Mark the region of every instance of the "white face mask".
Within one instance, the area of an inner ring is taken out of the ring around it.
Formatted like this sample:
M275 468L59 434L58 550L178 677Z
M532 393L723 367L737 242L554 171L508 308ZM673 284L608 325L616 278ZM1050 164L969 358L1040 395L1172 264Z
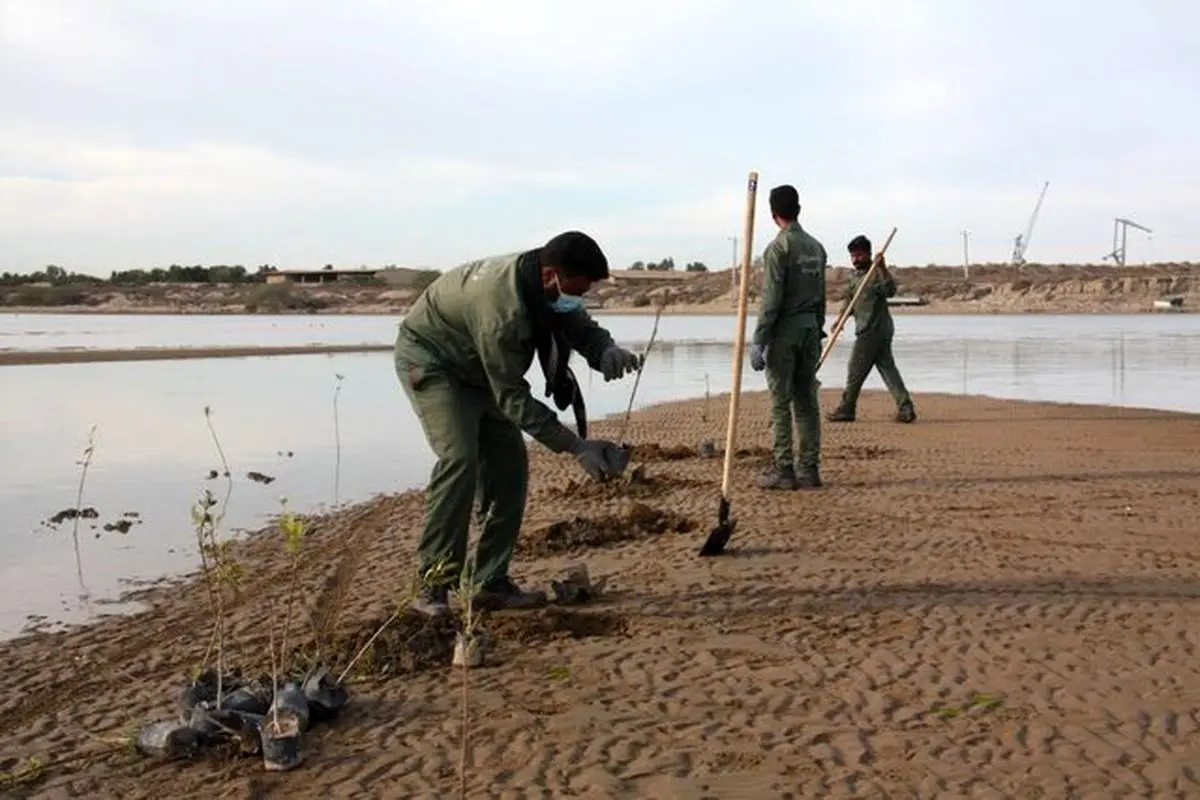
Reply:
M557 276L555 278L555 284L559 292L557 299L549 303L550 308L557 313L570 313L582 309L584 305L584 300L580 297L565 293Z

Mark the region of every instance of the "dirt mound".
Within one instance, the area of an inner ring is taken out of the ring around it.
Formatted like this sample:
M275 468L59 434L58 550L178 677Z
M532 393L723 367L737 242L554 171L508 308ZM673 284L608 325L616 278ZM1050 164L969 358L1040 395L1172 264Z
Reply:
M698 457L698 453L695 449L685 446L665 446L655 443L636 445L632 446L631 461L640 462L654 462L683 460Z
M851 445L833 448L825 457L834 460L876 460L897 454L899 449L873 445Z
M620 514L593 518L577 517L555 523L535 531L521 541L518 549L521 554L530 557L542 557L570 552L579 549L604 547L623 542L649 538L669 533L690 532L698 527L694 520L672 512L655 509L641 503L634 503L628 510Z
M628 622L622 614L606 611L588 611L570 610L551 606L534 612L514 612L489 615L482 620L480 628L490 635L497 644L514 643L523 645L540 644L566 638L577 639L624 635L628 632Z
M458 622L454 617L429 618L415 612L407 612L391 622L374 640L354 666L353 674L380 677L413 673L450 664ZM335 642L332 662L339 665L349 664L384 623L385 619L374 619L355 628Z
M702 486L704 482L695 479L664 475L647 475L643 466L637 466L621 479L602 482L587 480L569 480L564 486L551 488L547 492L550 496L578 500L603 500L621 498L643 498L654 497L675 489Z

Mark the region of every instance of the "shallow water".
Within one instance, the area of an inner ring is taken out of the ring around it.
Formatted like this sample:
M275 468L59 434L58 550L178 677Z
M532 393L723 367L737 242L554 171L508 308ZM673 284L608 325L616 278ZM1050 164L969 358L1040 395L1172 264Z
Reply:
M205 480L209 470L221 467L202 412L207 404L236 480L226 521L233 526L258 526L278 510L278 497L286 494L295 508L312 509L335 499L345 502L422 485L433 460L385 353L0 367L0 509L0 637L15 634L30 614L77 621L90 612L78 596L111 597L124 588L121 579L144 580L192 568L194 548L188 510L206 485L223 497L224 482ZM945 392L1200 411L1200 317L1194 315L965 317L897 315L896 359L920 406L920 392ZM328 342L388 342L396 320L385 317L312 318L83 317L63 315L9 315L0 322L10 332L17 318L27 335L92 347ZM638 405L704 395L707 374L713 394L729 390L733 320L725 317L666 317L639 389ZM80 477L79 459L91 425L98 425L94 456L86 478L82 505L96 507L99 517L80 524L80 553L85 589L80 589L69 521L56 532L37 531L41 519L74 505ZM632 383L605 384L598 376L580 369L591 418L624 411ZM645 342L654 323L651 317L604 317L620 342ZM851 339L841 340L822 373L826 387L841 386ZM141 515L127 534L91 529L117 520L128 511ZM336 469L333 399L338 374L344 375L339 396L340 470ZM763 377L746 368L744 387L763 389ZM276 478L268 486L246 479L249 470ZM30 334L40 325L57 333ZM866 387L882 388L874 374ZM112 610L92 603L90 613ZM530 374L536 392L543 381Z

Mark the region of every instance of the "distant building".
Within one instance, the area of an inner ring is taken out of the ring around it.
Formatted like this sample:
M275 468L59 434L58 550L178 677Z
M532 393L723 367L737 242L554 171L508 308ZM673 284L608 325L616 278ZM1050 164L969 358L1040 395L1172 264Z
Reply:
M271 284L291 283L303 285L322 285L348 281L374 281L378 276L380 270L368 269L322 269L320 270L280 270L266 274L266 283Z
M683 270L610 270L610 276L609 280L615 284L652 284L675 283L686 281L696 276L707 274L700 272L687 272Z

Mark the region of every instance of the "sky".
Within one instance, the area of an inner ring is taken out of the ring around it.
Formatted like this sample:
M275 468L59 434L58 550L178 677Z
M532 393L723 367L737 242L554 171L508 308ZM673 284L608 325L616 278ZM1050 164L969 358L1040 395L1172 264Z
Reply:
M1032 262L1098 263L1112 248L1113 217L1129 217L1154 233L1129 232L1128 262L1200 260L1200 50L1200 4L1192 0L1145 0L1140 7L1115 0L740 0L338 0L0 0L0 271L28 272L52 264L95 274L180 263L270 265L297 269L388 265L443 268L483 256L527 249L568 228L592 233L616 267L668 257L726 268L742 235L748 171L760 172L752 250L757 255L775 233L766 204L770 186L791 182L802 194L801 224L827 246L833 264L846 264L845 242L862 232L879 244L896 225L890 264L963 263L963 229L972 263L1007 261L1046 180L1049 188L1025 256Z

